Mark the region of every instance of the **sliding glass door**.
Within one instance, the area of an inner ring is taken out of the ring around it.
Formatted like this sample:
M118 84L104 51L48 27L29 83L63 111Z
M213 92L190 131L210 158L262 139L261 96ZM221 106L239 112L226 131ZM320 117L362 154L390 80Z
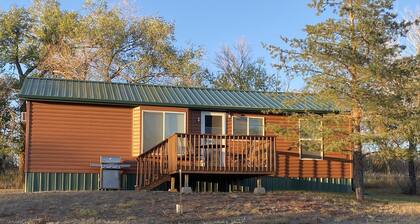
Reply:
M185 113L181 112L173 112L151 111L143 111L142 118L142 139L143 153L149 150L156 145L173 134L176 133L185 133L186 129L185 117Z

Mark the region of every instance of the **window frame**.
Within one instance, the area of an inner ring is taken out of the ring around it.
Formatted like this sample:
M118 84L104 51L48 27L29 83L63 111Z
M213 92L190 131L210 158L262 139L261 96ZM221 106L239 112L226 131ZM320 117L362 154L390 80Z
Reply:
M298 135L299 152L299 156L300 160L323 160L324 158L324 141L322 136L319 138L301 138L301 121L306 120L308 119L299 119L299 127L298 131L299 137ZM321 144L321 158L303 158L302 155L302 150L301 145L302 147L301 141L319 141ZM323 122L324 121L320 120L320 125L321 131L323 128Z
M232 125L232 129L231 134L234 135L234 127L235 129L234 123L234 119L237 118L241 118L246 117L247 119L247 125L246 130L247 128L247 132L246 136L250 136L250 131L249 120L250 118L255 119L261 119L262 121L263 132L261 136L266 136L265 135L265 117L261 116L241 116L234 115L231 119ZM261 135L252 135L255 136L259 136Z
M183 114L184 118L184 123L183 127L184 133L186 133L187 125L187 112L169 111L151 110L142 110L141 115L141 154L144 153L144 114L145 112L158 113L163 113L163 123L162 136L165 136L165 121L166 118L165 114L168 113L179 114ZM165 140L165 137L161 140Z
M221 116L222 118L222 135L226 135L226 131L227 127L226 122L226 113L222 112L203 111L202 112L201 110L200 119L200 130L201 134L205 134L205 117L206 115L213 116Z

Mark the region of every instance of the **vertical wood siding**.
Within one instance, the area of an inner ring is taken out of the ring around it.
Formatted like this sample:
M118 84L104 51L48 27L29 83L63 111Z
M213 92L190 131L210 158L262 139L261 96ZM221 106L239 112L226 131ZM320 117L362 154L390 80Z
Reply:
M90 163L99 163L99 155L119 156L126 160L134 160L131 150L132 146L132 108L126 107L100 106L76 104L32 102L29 156L29 172L80 172L87 173L98 172L98 168L94 168L90 167Z
M30 138L31 128L30 130L31 118L32 103L31 101L27 101L26 104L26 113L25 132L25 142L24 146L25 154L25 160L24 171L25 173L28 172L29 168L29 154L30 142Z
M141 112L140 107L135 107L137 108L133 108L132 117L133 115L132 130L132 156L137 156L140 154L141 146L140 142L141 130L141 124L140 126L141 120Z

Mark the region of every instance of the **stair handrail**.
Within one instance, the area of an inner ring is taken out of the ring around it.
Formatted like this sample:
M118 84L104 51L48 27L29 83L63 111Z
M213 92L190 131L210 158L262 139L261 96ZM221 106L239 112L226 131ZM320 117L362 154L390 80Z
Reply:
M164 176L169 174L172 170L173 165L173 155L172 155L174 151L176 154L176 146L173 144L177 142L172 139L176 139L177 135L178 134L174 134L160 142L147 151L136 157L137 163L136 186L140 189L147 187L149 185L153 184L153 182ZM151 157L154 157L153 160L146 160ZM160 153L159 150L163 150ZM157 175L160 178L156 178Z

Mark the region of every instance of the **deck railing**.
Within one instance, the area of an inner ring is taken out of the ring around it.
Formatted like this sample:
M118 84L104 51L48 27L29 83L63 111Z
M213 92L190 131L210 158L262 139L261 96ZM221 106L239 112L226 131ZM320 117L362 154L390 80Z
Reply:
M137 159L137 171L136 186L140 189L147 187L160 180L169 174L169 169L168 171L169 163L169 155L168 157L169 149L168 151L169 145L168 146L169 139L165 139L165 140L154 147L150 150L140 155Z
M173 135L138 157L137 176L137 184L140 188L151 184L159 180L163 177L177 172L180 170L185 173L222 174L270 174L275 172L276 161L275 136L243 136L221 135L195 134L186 134L178 133Z
M275 150L274 141L275 137L271 136L243 136L219 135L177 134L176 143L176 170L180 169L185 172L204 172L219 173L247 173L274 172L275 164Z

